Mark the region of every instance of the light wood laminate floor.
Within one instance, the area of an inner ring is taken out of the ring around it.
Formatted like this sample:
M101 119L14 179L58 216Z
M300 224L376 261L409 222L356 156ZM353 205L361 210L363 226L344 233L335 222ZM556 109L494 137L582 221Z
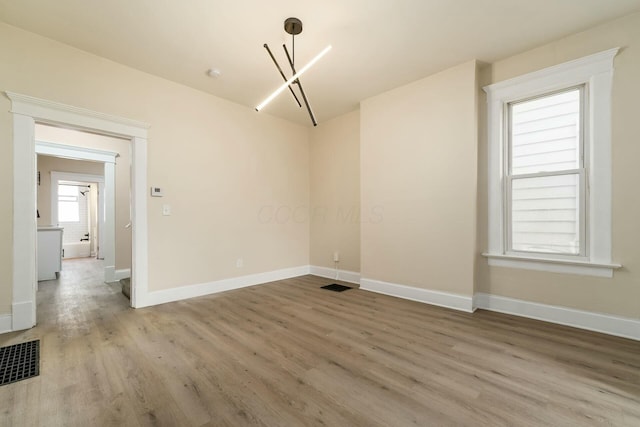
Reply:
M86 259L66 264L61 280L40 283L37 327L25 332L0 335L0 346L38 338L41 342L41 376L0 388L0 426L294 426L317 425L340 426L408 426L412 425L527 426L640 425L640 342L484 311L468 314L357 290L335 293L318 288L332 281L309 276L138 310L130 309L118 287L100 283L100 264Z

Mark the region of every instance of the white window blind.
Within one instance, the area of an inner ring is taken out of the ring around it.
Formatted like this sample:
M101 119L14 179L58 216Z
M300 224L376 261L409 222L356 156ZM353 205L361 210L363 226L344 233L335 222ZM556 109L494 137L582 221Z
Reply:
M508 163L506 181L508 230L507 234L509 250L513 251L576 255L584 255L585 241L584 211L585 203L583 155L583 86L558 93L551 94L509 104L508 113L509 132L508 136Z
M78 186L60 184L58 187L58 221L62 223L65 222L79 222L80 219L79 214L78 190Z

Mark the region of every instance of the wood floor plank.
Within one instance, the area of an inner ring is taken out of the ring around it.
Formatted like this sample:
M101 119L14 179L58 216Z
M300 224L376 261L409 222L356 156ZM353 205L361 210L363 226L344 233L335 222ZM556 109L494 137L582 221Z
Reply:
M640 426L640 342L492 312L464 313L354 289L338 294L319 287L335 281L308 276L137 310L130 309L118 286L101 283L101 263L89 260L66 261L61 279L41 283L38 295L38 326L28 331L0 335L0 345L41 339L41 376L0 387L0 426L300 426L404 426L409 425L564 426L589 425Z

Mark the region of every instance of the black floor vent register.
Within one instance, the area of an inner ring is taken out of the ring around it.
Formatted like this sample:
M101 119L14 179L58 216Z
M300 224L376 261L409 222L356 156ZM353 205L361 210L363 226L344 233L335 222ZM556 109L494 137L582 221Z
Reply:
M16 382L39 375L39 340L27 342L8 346L0 348L0 386Z
M323 286L320 288L336 292L342 292L347 290L352 289L351 287L333 283L329 285Z

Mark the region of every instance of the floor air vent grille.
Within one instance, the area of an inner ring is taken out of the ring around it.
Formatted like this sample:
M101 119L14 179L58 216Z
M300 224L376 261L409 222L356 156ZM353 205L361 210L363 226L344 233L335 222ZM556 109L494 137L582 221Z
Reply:
M16 382L39 375L39 340L27 342L8 346L0 348L0 386Z
M323 286L321 288L336 292L342 292L347 290L352 289L351 287L334 283L329 285Z

